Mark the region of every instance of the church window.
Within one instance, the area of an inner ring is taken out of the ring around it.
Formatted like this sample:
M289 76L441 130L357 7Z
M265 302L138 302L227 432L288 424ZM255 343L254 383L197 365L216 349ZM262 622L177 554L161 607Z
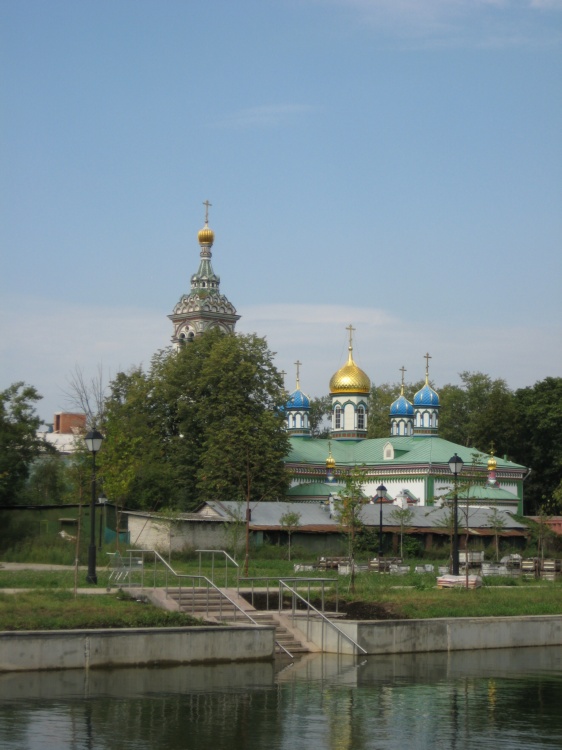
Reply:
M357 411L357 428L362 431L365 427L365 411L363 407L359 407Z
M341 429L341 409L338 405L335 409L334 419L335 421L335 429Z

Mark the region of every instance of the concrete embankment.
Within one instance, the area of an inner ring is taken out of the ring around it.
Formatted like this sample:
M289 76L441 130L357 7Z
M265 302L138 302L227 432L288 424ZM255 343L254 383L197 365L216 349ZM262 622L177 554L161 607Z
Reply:
M337 621L338 627L370 654L396 654L529 647L562 645L562 615L550 616L453 618L395 621ZM300 629L307 632L309 639L328 653L353 653L353 646L333 629L320 622L311 620L306 627L302 622Z
M235 628L229 627L203 627L182 628L144 628L108 630L26 631L0 633L0 672L11 671L143 666L273 660L275 653L275 631L273 627L240 626Z

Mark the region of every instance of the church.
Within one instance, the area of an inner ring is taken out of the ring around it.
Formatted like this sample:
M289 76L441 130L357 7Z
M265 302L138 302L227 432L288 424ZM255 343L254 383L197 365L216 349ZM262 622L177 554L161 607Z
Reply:
M377 487L385 486L382 502L407 507L439 506L454 483L448 462L456 454L462 461L459 498L467 497L471 507L495 508L523 513L523 483L528 471L526 467L496 456L483 454L473 448L455 444L439 437L439 396L429 382L429 354L425 355L425 383L410 402L404 395L404 367L401 391L389 407L389 434L387 438L368 439L370 378L353 360L353 328L349 325L348 361L330 377L331 419L330 439L312 437L310 423L310 399L300 387L300 362L297 363L296 388L289 396L285 408L286 428L289 434L291 447L285 462L293 481L285 499L290 501L329 503L343 488L342 478L354 467L360 468L364 475L363 493L377 503ZM172 342L177 349L211 328L218 327L226 333L233 332L239 316L230 301L220 293L220 278L213 270L211 259L215 236L208 223L208 210L211 204L205 201L205 226L199 231L200 259L198 270L191 278L191 291L182 296L169 317L174 327Z

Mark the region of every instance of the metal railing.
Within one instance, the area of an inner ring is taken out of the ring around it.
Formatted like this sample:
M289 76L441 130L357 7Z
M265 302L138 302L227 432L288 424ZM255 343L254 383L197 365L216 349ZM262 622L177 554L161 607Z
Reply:
M306 637L310 641L310 633L311 611L316 619L320 618L322 623L321 634L321 650L324 651L325 633L326 626L337 633L337 653L341 653L341 644L343 639L352 645L356 653L362 652L367 655L367 651L329 619L296 591L281 579L278 584L280 589L279 593L280 611L282 605L284 589L291 593L292 601L291 615L293 627L295 625L297 606L296 607L297 600L301 601L304 605L306 610ZM299 629L302 629L299 624Z
M279 581L289 581L297 584L294 588L298 590L298 583L303 585L307 588L308 598L310 600L313 587L320 590L317 594L321 600L321 611L325 612L325 597L326 583L331 587L335 586L335 614L338 614L339 598L339 579L335 578L286 577L268 576L256 577L239 577L237 592L239 596L244 584L249 584L249 593L251 606L255 606L255 596L261 594L265 593L266 599L266 610L271 609L270 604L270 596L272 596L272 589L275 593L275 598L277 598L280 592L279 585ZM276 608L280 608L279 601Z
M142 560L141 571L141 588L145 588L145 555L154 555L154 566L153 571L154 575L152 588L156 588L156 569L158 562L164 566L165 574L165 589L167 596L169 593L168 578L170 574L176 578L179 595L181 600L182 588L192 592L192 613L195 613L195 603L193 595L196 588L202 588L195 585L196 581L205 584L201 587L206 589L206 604L205 615L209 616L210 591L212 591L219 595L219 619L222 619L223 605L224 599L233 609L234 621L236 622L237 614L241 614L254 625L260 625L254 618L208 578L202 575L177 573L166 560L155 550L128 550L130 557L140 555ZM292 659L293 656L279 641L275 640L275 645ZM182 581L189 580L191 585L183 586ZM134 586L131 580L128 586Z
M238 579L239 571L239 566L235 559L230 556L225 550L219 550L213 549L209 550L205 549L199 549L195 551L199 556L199 573L201 576L202 562L202 554L211 554L211 574L210 578L214 583L215 555L221 555L224 557L225 567L225 588L228 588L228 566L229 562L233 565L236 571L236 576Z

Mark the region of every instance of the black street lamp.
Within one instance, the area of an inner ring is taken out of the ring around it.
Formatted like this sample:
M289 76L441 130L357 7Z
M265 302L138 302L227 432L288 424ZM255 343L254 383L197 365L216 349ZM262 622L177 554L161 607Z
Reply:
M459 575L459 553L458 530L458 476L461 472L464 464L463 460L455 453L454 456L449 459L449 468L454 477L454 520L453 543L453 550L452 569L453 575Z
M102 532L106 525L105 518L106 520L106 506L108 499L102 491L98 499L98 503L100 506L99 539L98 537L98 550L101 551L102 547Z
M382 555L382 546L383 524L383 512L382 514L383 499L385 496L387 489L382 483L376 489L378 501L380 505L379 524L379 549L378 553L379 565L379 572L380 570L381 561Z
M90 541L88 553L88 568L87 583L97 584L96 565L95 515L96 497L96 462L95 464L96 453L100 450L103 439L101 433L94 429L85 435L85 441L87 448L92 454L92 479L91 496L90 519Z

